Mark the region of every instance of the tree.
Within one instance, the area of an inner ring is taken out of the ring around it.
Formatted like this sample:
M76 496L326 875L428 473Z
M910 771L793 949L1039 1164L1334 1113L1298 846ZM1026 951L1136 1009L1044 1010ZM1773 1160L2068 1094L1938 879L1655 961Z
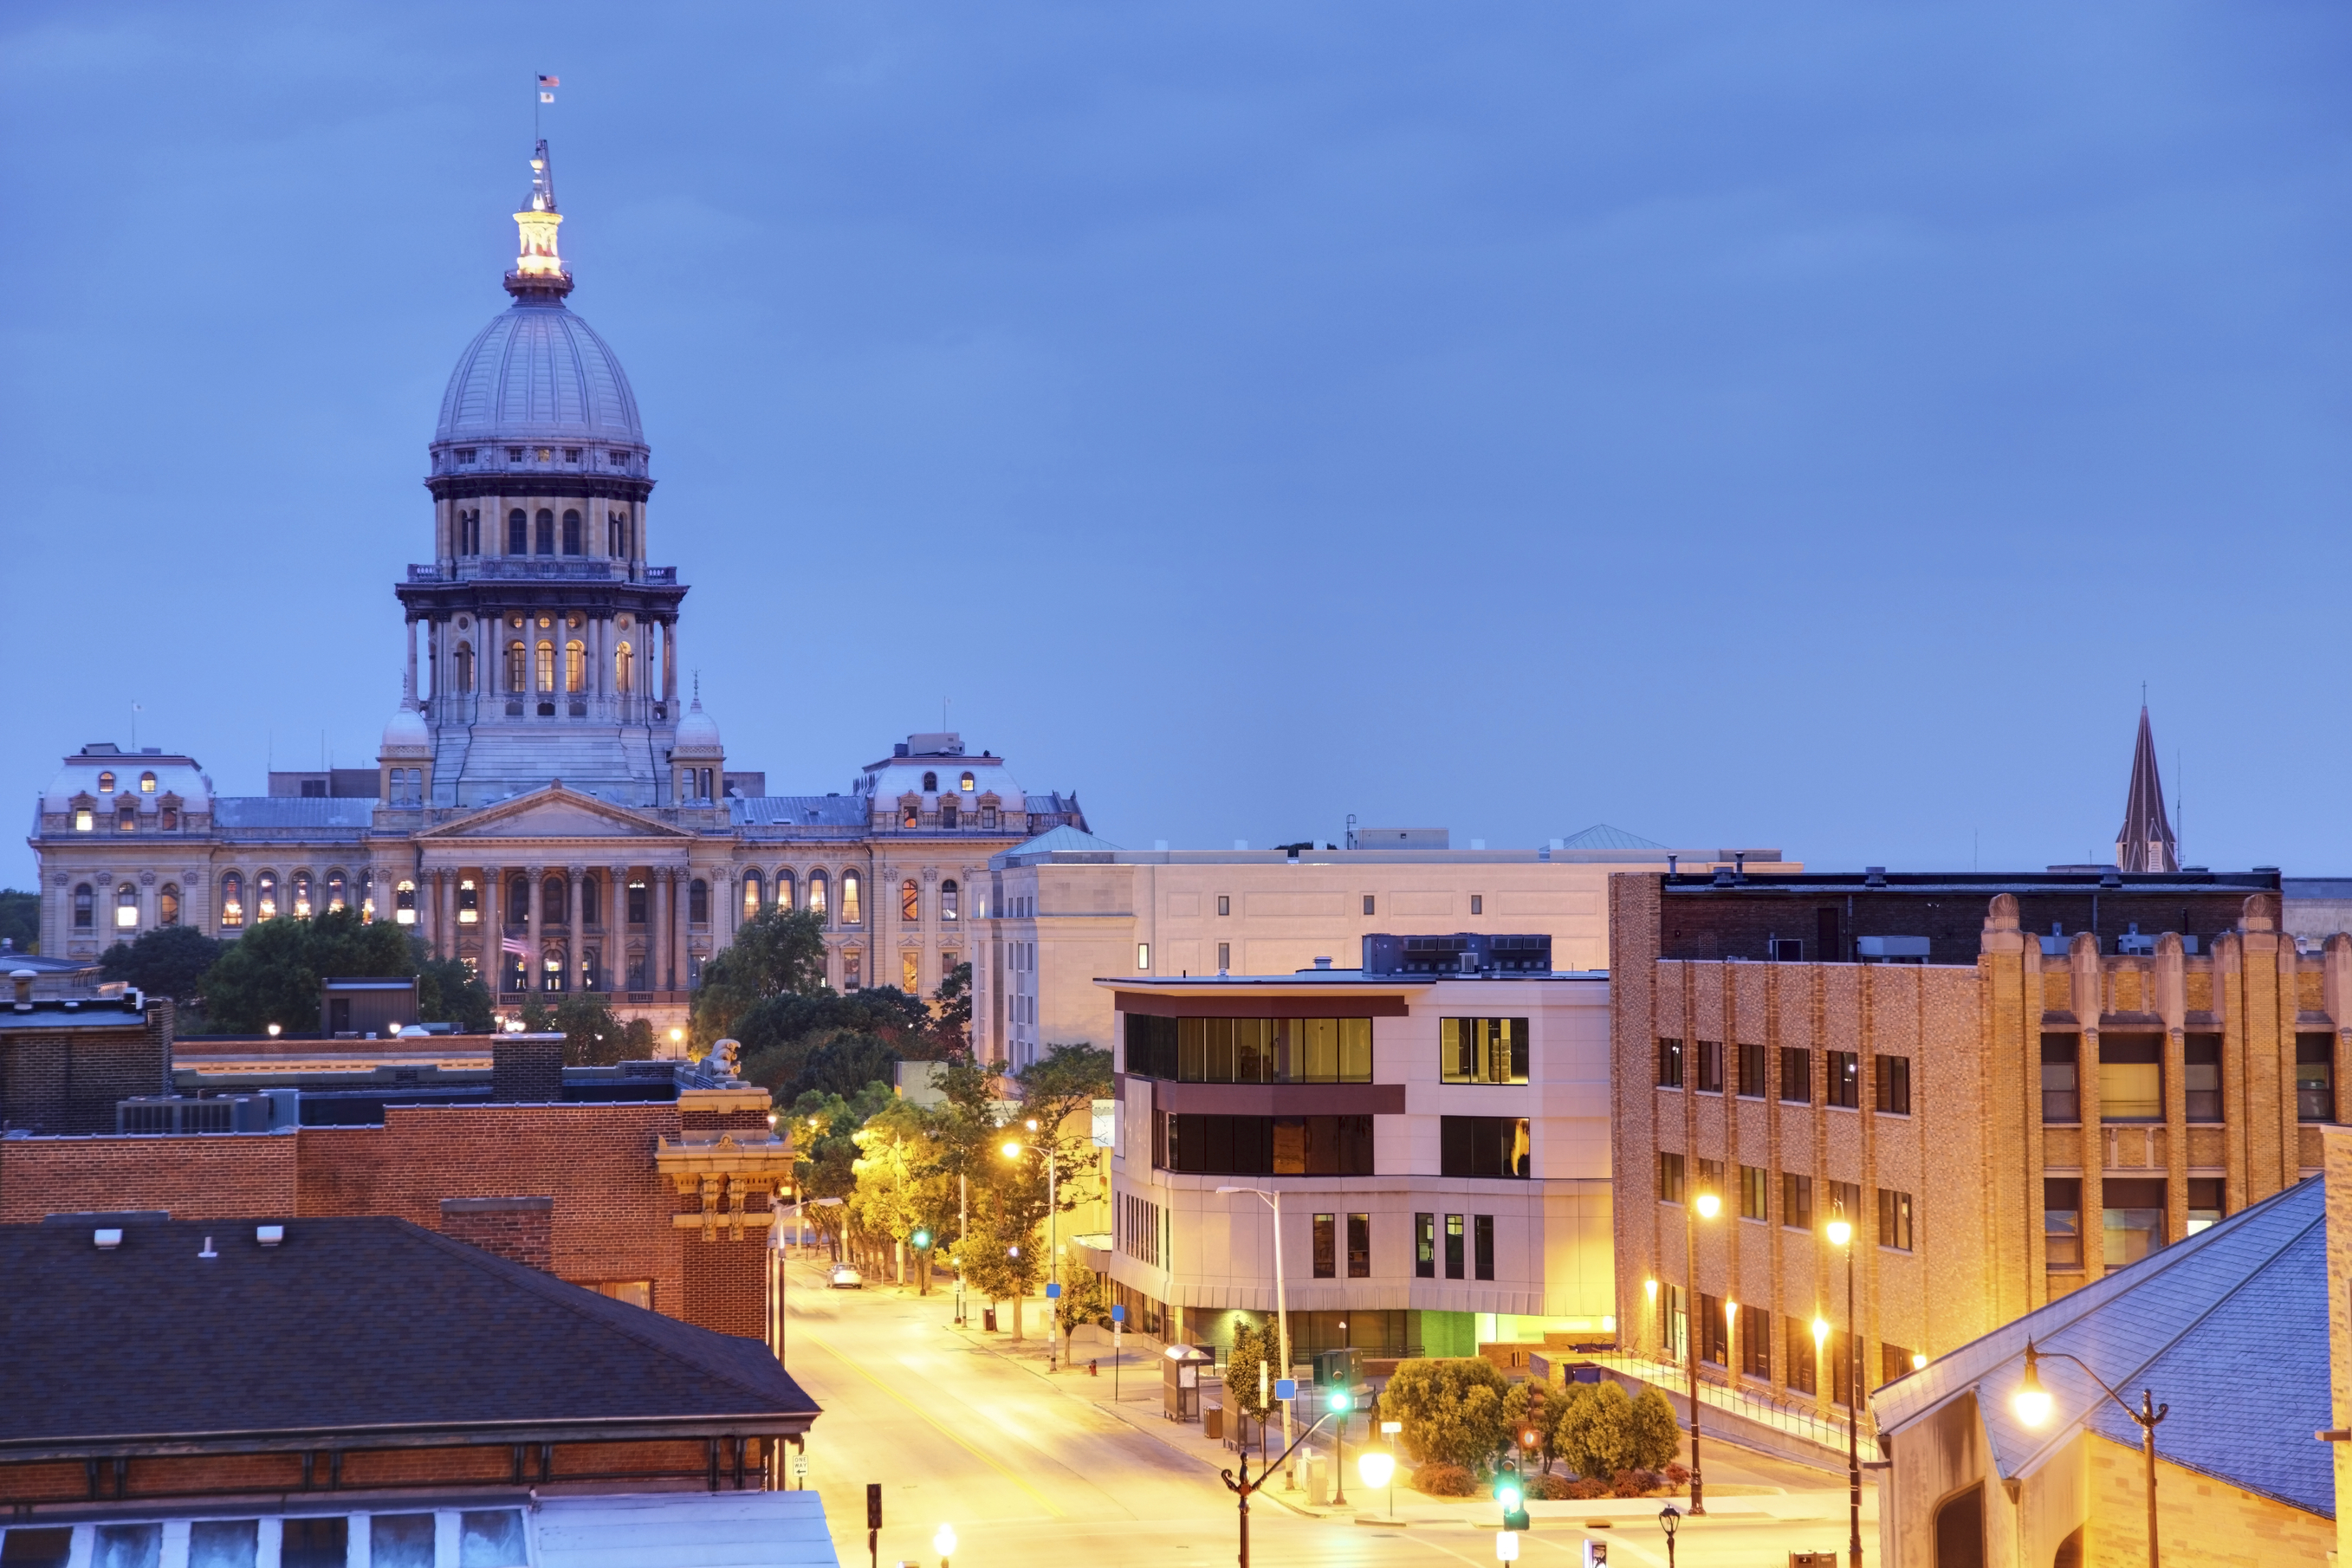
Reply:
M626 1048L623 1025L613 1011L607 995L590 993L574 993L566 996L554 1012L553 1026L564 1035L563 1059L568 1066L609 1066L625 1059Z
M1485 1468L1510 1438L1504 1404L1508 1388L1500 1372L1482 1357L1411 1360L1401 1363L1378 1402L1379 1419L1400 1421L1402 1445L1415 1462L1458 1465L1475 1471Z
M1279 1366L1279 1340L1272 1326L1240 1322L1235 1327L1223 1380L1229 1403L1259 1424L1262 1462L1265 1452L1265 1425L1279 1405L1273 1395L1274 1380L1290 1375Z
M201 982L211 1026L228 1033L260 1033L272 1023L286 1030L316 1030L320 1010L320 981L329 976L412 978L419 973L418 948L404 929L390 922L365 922L355 910L331 910L308 919L287 916L259 921L226 948Z
M849 1096L871 1081L895 1085L898 1054L890 1045L871 1037L853 1035L829 1041L812 1051L785 1093L795 1101L806 1092Z
M971 1009L971 966L968 960L959 963L945 974L932 999L933 1034L948 1053L946 1059L958 1059L969 1054Z
M1565 1404L1561 1392L1547 1383L1530 1380L1512 1384L1505 1399L1505 1414L1512 1434L1512 1441L1517 1445L1524 1434L1534 1432L1547 1473L1556 1457L1557 1426Z
M1055 1303L1055 1319L1064 1339L1064 1363L1070 1361L1068 1342L1076 1327L1084 1325L1106 1327L1111 1322L1109 1300L1101 1277L1089 1268L1078 1268L1062 1280L1062 1293Z
M101 955L100 968L103 980L124 982L146 994L166 996L184 1003L194 1003L202 994L201 979L217 960L225 945L190 926L176 926L151 929L131 942L116 942Z
M495 1028L494 1003L486 984L461 959L423 959L418 971L420 1022L447 1022L464 1034L485 1034Z
M1027 1294L1038 1286L1044 1275L1034 1243L1034 1223L1024 1225L1018 1213L1009 1211L1002 1202L992 1202L979 1205L970 1232L959 1249L959 1264L969 1284L992 1303L1009 1300L1013 1305L1012 1338L1017 1342L1024 1338L1023 1305Z
M1681 1446L1680 1431L1672 1405L1657 1387L1644 1384L1642 1393L1632 1402L1624 1455L1630 1462L1628 1468L1649 1471L1662 1471L1677 1462Z
M860 1152L851 1168L856 1186L845 1205L851 1224L867 1237L889 1240L895 1249L909 1245L918 1233L928 1232L935 1241L956 1210L953 1179L942 1175L937 1112L894 1096L851 1135ZM916 1259L918 1293L929 1293L929 1249L919 1247Z
M739 1025L743 1016L762 1002L786 995L811 995L826 993L824 918L816 910L769 908L741 924L729 948L705 963L693 1003L690 1037L698 1058L719 1037L733 1037L751 1046Z
M648 1019L638 1017L628 1020L624 1030L624 1060L648 1060L654 1058L656 1048L656 1039L653 1026Z
M39 918L39 896L38 892L0 888L0 939L6 939L15 953L38 954Z
M527 994L518 1011L518 1019L524 1033L541 1034L553 1032L556 1026L551 1011L536 994Z
M1640 1401L1630 1397L1622 1384L1608 1381L1594 1385L1575 1384L1564 1398L1558 1426L1557 1446L1561 1459L1580 1477L1606 1480L1625 1470L1656 1470L1673 1463L1679 1450L1679 1437L1672 1407L1655 1388L1645 1388Z
M851 1098L811 1092L801 1096L791 1110L791 1125L795 1154L794 1181L809 1221L842 1249L851 1239L844 1218L846 1199L856 1190L855 1165L860 1152L854 1136L866 1121L896 1099L888 1085L871 1082ZM826 1197L844 1199L844 1205L815 1206L809 1200Z

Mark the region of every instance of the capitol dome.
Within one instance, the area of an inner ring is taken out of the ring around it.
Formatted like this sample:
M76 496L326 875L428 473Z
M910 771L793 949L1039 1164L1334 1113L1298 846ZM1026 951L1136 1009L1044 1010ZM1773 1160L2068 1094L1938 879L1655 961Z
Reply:
M380 754L387 755L415 751L430 752L433 738L425 720L414 703L404 700L385 725L382 736Z
M565 442L643 447L644 437L634 393L615 354L592 327L562 303L523 298L490 322L462 353L445 392L435 437L436 444Z

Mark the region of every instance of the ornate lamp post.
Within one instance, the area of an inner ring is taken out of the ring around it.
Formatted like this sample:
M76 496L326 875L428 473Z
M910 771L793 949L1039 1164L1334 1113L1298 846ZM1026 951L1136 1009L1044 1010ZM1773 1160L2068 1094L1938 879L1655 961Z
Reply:
M2145 1474L2147 1562L2150 1568L2159 1568L2155 1429L2168 1412L2168 1405L2155 1405L2151 1391L2144 1389L2141 1407L2136 1410L2079 1358L2069 1353L2041 1351L2030 1339L2025 1351L2024 1373L2012 1399L2013 1410L2027 1426L2040 1426L2051 1417L2054 1401L2038 1379L2038 1362L2053 1358L2074 1363L2098 1388L2141 1428Z
M1859 1364L1859 1337L1854 1315L1853 1226L1843 1215L1841 1204L1826 1227L1828 1239L1843 1252L1845 1262L1847 1342L1844 1359L1848 1384L1848 1445L1850 1530L1849 1568L1862 1568L1863 1550L1859 1527L1860 1480L1857 1436L1858 1406L1861 1392L1861 1370Z

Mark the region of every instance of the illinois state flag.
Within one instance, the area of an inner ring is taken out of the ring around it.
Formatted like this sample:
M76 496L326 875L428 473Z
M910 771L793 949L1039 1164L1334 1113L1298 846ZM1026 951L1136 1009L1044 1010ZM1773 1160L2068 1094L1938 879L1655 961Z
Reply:
M537 80L541 103L551 103L554 101L553 89L560 86L560 78L550 75L539 75Z

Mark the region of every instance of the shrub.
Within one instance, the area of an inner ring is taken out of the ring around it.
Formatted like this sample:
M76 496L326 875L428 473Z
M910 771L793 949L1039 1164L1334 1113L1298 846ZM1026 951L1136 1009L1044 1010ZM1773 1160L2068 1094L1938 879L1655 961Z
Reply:
M1412 1484L1415 1489L1431 1496L1465 1498L1475 1495L1477 1489L1474 1473L1465 1466L1440 1462L1423 1463L1413 1472Z
M1564 1477L1541 1474L1526 1477L1527 1496L1533 1500L1565 1500L1572 1499L1576 1495L1571 1489L1578 1484Z
M1665 1482L1670 1488L1679 1489L1686 1489L1690 1479L1689 1468L1676 1462L1668 1465L1664 1471Z
M1611 1496L1621 1499L1634 1499L1646 1496L1655 1484L1656 1478L1647 1470L1625 1468L1615 1472L1611 1483Z
M1563 1496L1573 1500L1593 1500L1608 1496L1610 1492L1609 1484L1596 1478L1582 1478L1568 1483Z
M1400 1421L1402 1443L1407 1454L1418 1463L1440 1463L1474 1470L1485 1468L1511 1437L1504 1406L1508 1387L1499 1371L1481 1358L1412 1359L1400 1364L1379 1401L1378 1419Z
M1655 1471L1675 1462L1680 1447L1679 1429L1673 1407L1663 1393L1654 1385L1645 1385L1631 1405L1620 1462L1633 1468Z

